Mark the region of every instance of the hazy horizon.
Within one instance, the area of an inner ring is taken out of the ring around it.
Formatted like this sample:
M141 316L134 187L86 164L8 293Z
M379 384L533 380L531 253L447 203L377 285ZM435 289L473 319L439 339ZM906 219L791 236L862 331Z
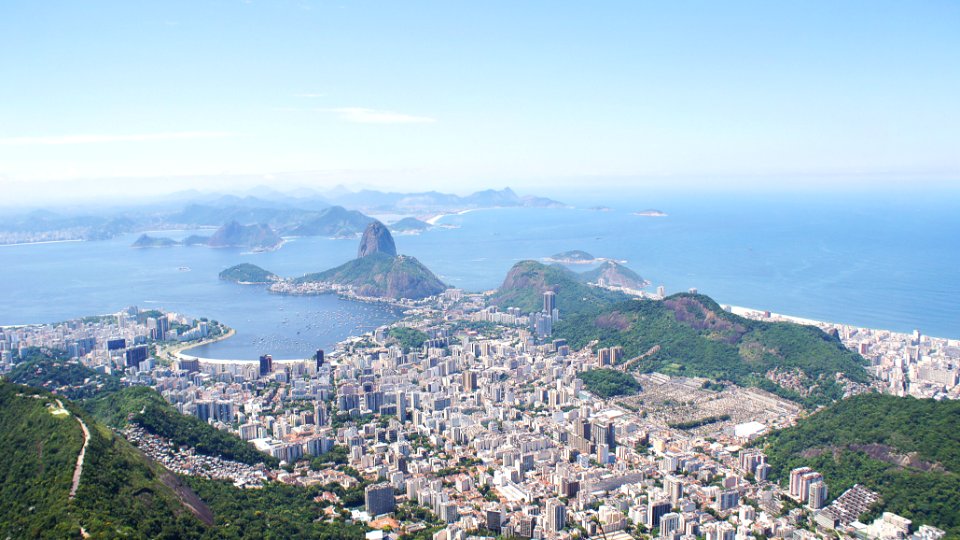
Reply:
M951 189L960 182L960 69L960 5L952 3L818 2L793 6L759 2L670 4L485 3L481 6L429 2L415 5L222 0L209 2L117 3L96 11L72 2L5 2L0 8L0 68L11 84L0 87L0 183L7 205L59 200L149 196L194 187L213 190L244 189L261 184L328 189L340 184L384 190L465 192L508 185L526 193L574 192L582 183L594 189L787 190Z

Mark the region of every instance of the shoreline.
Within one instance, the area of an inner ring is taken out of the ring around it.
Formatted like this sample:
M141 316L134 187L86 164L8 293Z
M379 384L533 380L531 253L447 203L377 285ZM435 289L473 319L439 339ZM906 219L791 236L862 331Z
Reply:
M166 354L169 359L172 360L186 359L191 360L198 357L182 354L186 351L191 349L225 340L235 335L236 333L235 329L228 327L228 332L214 338L202 340L196 343L191 343L184 345L177 345L163 351L161 354Z
M53 240L45 241L23 242L6 243L0 244L0 247L6 247L32 245L54 244L65 243L85 242L89 240L83 239L69 239L65 240Z
M727 304L721 304L721 307L729 308L729 312L742 317L750 319L770 321L774 322L781 321L821 328L826 327L842 327L873 332L886 332L893 335L911 337L910 333L881 328L876 328L839 322L823 321L801 317L776 313L771 311ZM954 338L945 337L922 334L931 339L942 340L950 342L956 342L960 341L960 337ZM764 315L769 312L769 317Z

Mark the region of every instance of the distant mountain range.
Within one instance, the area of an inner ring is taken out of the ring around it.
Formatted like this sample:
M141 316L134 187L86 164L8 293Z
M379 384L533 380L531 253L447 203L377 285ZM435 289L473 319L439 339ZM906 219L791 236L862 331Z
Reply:
M242 225L236 221L231 221L217 230L211 237L192 235L182 241L178 241L164 237L153 237L146 234L141 235L131 246L135 248L156 248L180 246L196 246L200 245L217 248L242 248L257 251L264 251L276 249L282 245L283 239L268 225L264 224Z
M481 191L465 196L436 192L404 193L367 190L352 192L341 187L325 194L304 188L287 194L261 186L252 190L246 196L207 194L196 192L182 192L159 198L149 204L91 212L89 206L57 212L41 210L0 217L0 244L64 240L91 240L108 239L120 234L146 230L218 227L234 221L242 225L265 224L282 236L313 236L350 237L360 234L373 219L367 213L415 216L425 216L470 209L500 207L562 207L562 203L542 197L520 196L509 188ZM407 232L424 227L412 221L399 220L396 230Z

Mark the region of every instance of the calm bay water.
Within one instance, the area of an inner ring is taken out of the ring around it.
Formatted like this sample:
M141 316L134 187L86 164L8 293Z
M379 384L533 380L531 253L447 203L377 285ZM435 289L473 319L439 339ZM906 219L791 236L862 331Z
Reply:
M543 258L561 251L581 248L597 256L627 260L630 267L670 293L696 287L721 303L761 308L785 314L907 332L917 328L930 335L960 338L960 202L948 197L853 197L829 200L814 198L652 196L614 204L598 201L614 208L607 212L583 209L493 209L445 217L439 222L456 228L431 230L419 235L395 237L400 252L417 257L449 284L469 290L494 289L517 260ZM399 314L383 307L344 301L333 296L291 297L267 294L262 288L219 282L217 272L238 262L251 262L281 275L294 276L335 266L355 256L356 240L294 239L277 252L253 254L238 250L191 247L137 250L129 248L136 234L107 241L0 247L0 281L4 286L0 324L47 322L118 310L126 306L157 307L219 319L238 330L234 338L196 350L198 355L219 358L252 358L267 352L279 358L305 356L348 336L396 319ZM670 214L662 218L635 216L631 212L654 207Z

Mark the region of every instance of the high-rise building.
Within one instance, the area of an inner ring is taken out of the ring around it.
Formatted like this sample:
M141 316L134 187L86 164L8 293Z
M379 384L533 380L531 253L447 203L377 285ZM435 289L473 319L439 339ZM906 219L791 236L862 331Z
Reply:
M814 471L809 467L798 467L800 468L793 469L790 474L789 493L794 499L801 499L801 480L803 475Z
M315 356L317 371L323 366L325 357L323 349L318 349Z
M672 536L672 533L681 529L681 515L678 513L670 512L662 515L659 521L660 536L665 537Z
M270 354L260 356L259 361L259 373L261 377L265 376L273 371L273 360Z
M486 509L486 528L491 531L496 532L501 531L502 519L503 514L500 510L495 508L493 509Z
M556 293L552 291L546 291L543 295L543 311L551 316L556 308Z
M807 503L810 508L816 510L824 507L826 503L828 495L828 491L827 484L821 479L817 479L808 485L808 496Z
M599 367L603 367L611 365L611 350L608 348L600 348L597 352L597 364Z
M739 505L739 492L736 490L728 490L720 493L717 503L718 503L718 511L724 511L732 509Z
M395 508L395 497L394 488L388 483L372 485L365 488L365 502L367 513L374 517L380 515L391 513Z
M592 438L593 442L598 445L603 444L608 445L610 451L615 450L615 441L614 428L612 424L602 423L598 422L593 424L591 429L593 437Z
M566 527L566 507L557 499L549 499L546 504L545 519L545 529L549 532L557 533Z
M675 476L669 475L664 478L663 484L668 496L673 504L677 504L683 494L683 484L681 480Z
M661 517L670 512L671 508L670 502L663 500L659 501L651 499L648 503L646 518L646 526L649 528L659 526Z
M623 361L624 357L623 346L614 346L610 348L610 360L612 365L617 365Z
M478 382L479 378L478 372L474 370L468 370L463 372L463 384L465 392L473 392L478 390L479 386Z
M148 353L148 346L143 345L141 346L133 347L126 350L125 354L126 366L129 367L138 367L141 362L147 359Z

